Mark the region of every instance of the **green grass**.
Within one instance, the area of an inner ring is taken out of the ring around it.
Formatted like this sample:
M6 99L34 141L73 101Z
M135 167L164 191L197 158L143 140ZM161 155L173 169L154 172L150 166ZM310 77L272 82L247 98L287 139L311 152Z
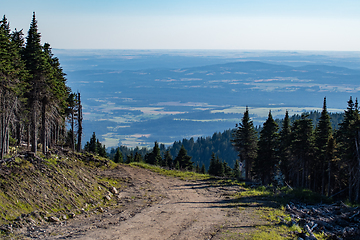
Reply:
M290 225L291 218L290 215L285 212L285 205L294 200L312 204L323 202L331 202L331 200L308 189L290 189L286 187L278 189L271 187L259 186L261 187L253 188L242 187L240 192L235 194L235 198L238 202L238 207L240 211L247 207L251 206L256 208L256 213L261 219L265 220L265 224L261 224L261 226L256 227L255 231L242 236L246 239L261 239L265 240L269 239L297 239L293 232L303 232L304 230L297 225ZM327 238L322 234L318 234L314 233L318 240L324 240Z
M0 179L0 225L4 224L8 224L21 214L27 214L35 210L50 213L61 213L76 212L77 209L83 208L87 210L95 208L99 206L108 206L116 204L116 198L113 198L109 201L104 201L103 197L109 191L108 188L113 186L121 190L123 183L121 179L106 178L94 175L92 169L96 166L105 167L110 170L118 165L107 159L100 159L96 156L94 161L86 161L85 156L78 154L70 153L65 157L60 157L53 155L47 158L41 154L37 155L42 157L43 161L33 164L26 159L18 158L8 163L1 166L7 168L10 173L2 176ZM101 189L97 188L101 185Z
M146 169L148 169L154 172L158 173L162 175L168 176L177 177L183 180L204 180L209 179L212 177L210 175L206 174L201 174L193 172L185 171L174 170L170 170L164 169L158 166L156 166L150 165L145 163L134 162L129 164L129 165L139 167Z

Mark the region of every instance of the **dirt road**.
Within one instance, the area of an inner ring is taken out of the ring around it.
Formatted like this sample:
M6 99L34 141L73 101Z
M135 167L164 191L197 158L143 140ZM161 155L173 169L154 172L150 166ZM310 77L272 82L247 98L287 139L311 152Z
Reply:
M137 168L124 165L106 174L110 175L120 175L128 180L128 186L117 195L118 200L118 206L107 209L98 209L98 213L87 213L81 214L70 220L36 227L29 227L24 234L30 239L122 239L126 240L139 239L220 239L229 235L233 236L246 233L260 221L252 208L247 208L240 211L231 200L231 195L240 189L236 186L220 187L213 186L207 181L185 181L170 177L162 176L145 169Z

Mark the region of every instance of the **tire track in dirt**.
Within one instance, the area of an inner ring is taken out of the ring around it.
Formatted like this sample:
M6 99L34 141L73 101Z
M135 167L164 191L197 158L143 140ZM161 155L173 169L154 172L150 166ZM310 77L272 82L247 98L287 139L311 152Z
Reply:
M229 229L233 232L247 232L254 224L254 220L253 208L240 211L232 205L232 201L228 195L237 191L239 187L235 186L223 187L215 187L207 181L185 181L175 178L163 176L144 169L121 165L120 169L114 169L108 176L121 174L130 180L130 184L121 194L129 196L136 196L133 200L118 209L110 209L106 212L94 215L82 216L69 220L64 223L49 225L42 228L38 228L32 236L38 239L95 239L99 240L112 239L128 240L167 239L220 239L222 232Z

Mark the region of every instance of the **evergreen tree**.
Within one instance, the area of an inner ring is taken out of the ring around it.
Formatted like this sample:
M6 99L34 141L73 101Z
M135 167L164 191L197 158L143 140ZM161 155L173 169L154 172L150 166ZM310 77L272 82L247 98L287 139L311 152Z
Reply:
M341 159L343 167L347 169L346 173L345 173L348 179L347 184L343 188L348 187L348 197L350 201L354 201L354 189L355 191L355 196L358 202L358 192L355 187L360 178L358 169L359 155L359 132L358 128L359 124L359 115L357 107L350 96L347 109L345 111L344 121L340 124L340 128L337 132L337 141L339 145Z
M210 175L222 177L225 176L230 176L232 171L232 170L227 164L224 160L224 163L219 157L214 154L216 153L212 153L212 156L210 160L210 164L208 172Z
M239 160L236 160L235 162L233 171L232 176L237 179L239 179L241 176L240 167Z
M28 100L32 115L31 118L32 131L31 136L32 151L36 153L37 151L38 120L38 114L42 93L48 89L45 85L46 74L48 66L45 56L42 50L41 42L41 36L38 31L37 22L34 11L33 17L28 34L26 41L26 45L23 56L26 64L26 68L28 69L30 74L29 83L30 89L27 95Z
M279 135L279 149L280 167L281 171L284 176L286 182L290 182L290 170L289 166L291 161L291 130L290 121L288 113L286 109L286 113L282 123L282 127L280 132Z
M173 168L173 160L169 150L167 150L164 155L164 160L163 160L168 168Z
M99 156L103 157L107 157L106 149L105 145L102 145L99 140L100 139L97 139L96 144L97 145L96 148L97 152L95 153L99 154Z
M329 155L328 151L329 149L328 147L330 139L332 138L332 130L330 121L330 117L327 111L326 98L324 98L323 108L321 114L318 125L315 130L315 141L316 161L314 165L314 176L321 176L321 189L321 193L324 194L325 190L326 173L326 169L329 167L330 159L328 159Z
M222 164L223 172L222 176L229 177L231 177L232 173L232 170L229 166L226 161L223 161Z
M278 126L272 117L271 111L269 111L268 117L266 121L263 125L260 135L260 139L258 143L259 150L254 165L254 169L255 175L259 177L263 184L269 184L274 182L274 176L276 173L276 167L279 161L279 141Z
M116 149L116 150L114 158L114 162L117 163L122 163L123 161L123 156L121 152L119 147L117 148Z
M85 144L84 150L88 152L95 153L97 153L98 152L97 147L98 147L97 142L97 140L95 132L93 132L92 137L91 136L90 141Z
M96 138L96 135L94 131L91 138L89 142L86 143L84 147L84 151L89 152L95 154L97 154L102 157L107 157L106 147L100 143L99 139Z
M138 152L135 153L134 162L143 162L143 159L140 153Z
M200 173L200 167L198 163L197 163L195 168L195 172L198 173Z
M132 162L134 162L134 156L132 152L131 154L127 155L127 157L125 163L128 164Z
M216 157L214 151L211 156L209 168L208 170L208 174L211 175L215 176L217 171L216 168L217 167L216 164Z
M205 166L203 163L200 170L200 173L205 174L206 173Z
M160 165L162 161L162 157L161 157L159 145L157 141L156 140L153 149L153 151L145 156L145 159L146 163L154 165Z
M245 166L245 175L247 179L251 179L251 173L253 162L257 155L257 137L256 132L251 119L250 119L248 107L246 107L246 111L244 113L241 123L236 125L236 130L233 136L233 140L232 141L235 148L239 153L238 155Z
M0 136L0 159L2 159L4 154L8 152L9 142L9 134L11 122L14 122L15 117L21 115L19 110L21 103L19 99L24 91L24 87L21 80L26 77L26 71L22 60L20 54L22 46L21 45L21 39L16 43L10 32L10 27L5 16L0 22L0 95Z
M49 44L40 45L41 36L38 30L36 17L34 12L26 40L26 45L23 51L23 58L30 75L27 82L29 87L25 95L28 100L28 106L31 112L31 125L32 151L36 153L37 151L38 121L41 116L41 142L43 146L43 152L47 152L47 144L51 140L47 138L50 127L54 123L58 125L63 124L62 111L65 107L65 101L69 93L69 89L65 84L66 80L63 73L57 58L53 56L51 49ZM38 114L41 109L41 115Z
M65 84L66 80L63 73L58 60L51 52L50 45L46 43L43 47L40 42L41 36L38 31L36 18L34 12L26 40L26 45L24 40L22 30L10 32L10 27L5 16L0 22L0 118L0 146L1 157L7 150L10 137L10 130L13 137L17 138L17 145L21 142L25 123L28 127L26 128L28 135L28 147L30 144L30 138L32 143L32 151L37 153L38 130L41 129L40 139L43 147L43 152L46 153L48 145L54 144L60 137L58 133L64 132L60 135L64 136L66 132L59 129L64 128L64 117L65 101L70 90Z
M291 147L293 158L290 164L290 168L292 175L291 177L295 186L305 188L310 188L310 180L309 178L311 169L309 167L313 165L314 141L314 136L312 120L308 118L309 114L302 114L300 119L295 121L293 125L292 124L291 135L292 142Z
M187 170L191 170L193 166L193 162L191 161L191 157L187 155L187 151L185 149L183 145L182 145L177 156L174 161L175 161L176 164L178 164L180 169Z

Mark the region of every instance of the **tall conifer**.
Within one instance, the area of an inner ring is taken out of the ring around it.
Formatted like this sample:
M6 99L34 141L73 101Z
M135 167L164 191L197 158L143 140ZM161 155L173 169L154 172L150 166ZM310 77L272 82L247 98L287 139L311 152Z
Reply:
M328 159L329 155L327 152L330 139L332 138L332 129L330 121L330 117L327 111L326 98L324 98L323 107L319 121L315 131L315 148L316 152L315 159L316 161L313 167L314 178L321 175L321 193L324 194L325 190L326 172L326 168L328 168L328 164L331 159Z
M308 114L303 113L300 118L293 123L291 131L292 141L291 150L292 148L292 154L294 158L290 164L291 170L294 175L292 176L293 182L298 187L310 187L309 170L309 166L313 163L314 143L314 136L312 120L308 118Z
M257 155L257 134L254 127L251 119L250 119L248 107L247 106L245 111L241 122L242 123L236 124L236 129L232 141L235 148L239 153L238 155L245 166L245 176L247 179L251 179L251 173L253 162Z
M279 139L280 143L279 147L280 167L281 170L286 182L290 182L290 170L289 166L291 159L291 129L289 115L287 109L282 123L282 127L279 134Z
M260 177L263 184L268 184L274 181L274 176L276 173L276 167L278 166L279 158L279 141L278 126L272 117L271 111L269 111L268 117L262 128L258 145L259 150L254 165L254 171L256 176Z

